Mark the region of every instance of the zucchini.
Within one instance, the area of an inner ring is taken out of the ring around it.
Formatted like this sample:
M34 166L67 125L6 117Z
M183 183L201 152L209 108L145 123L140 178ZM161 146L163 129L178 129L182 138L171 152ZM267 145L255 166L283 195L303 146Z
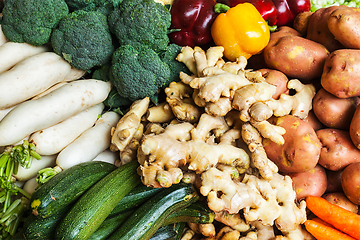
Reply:
M136 210L133 215L132 215L107 239L112 240L138 240L149 239L161 226L166 218L173 212L177 210L188 206L199 199L199 197L192 185L180 183L172 186L160 192L151 198L138 208Z
M70 239L74 240L79 239L84 240L89 238L99 227L108 216L122 198L141 182L140 177L137 173L136 170L139 165L137 161L133 161L119 167L103 178L84 193L62 220L56 230L56 238L65 240Z
M78 164L57 174L44 184L36 191L32 195L30 202L30 206L34 215L39 217L46 218L57 214L69 206L74 202L88 189L94 184L117 168L115 165L109 163L93 161Z
M160 227L154 234L150 239L151 240L165 240L174 239L178 236L176 235L181 235L184 229L186 223L184 222L180 222L172 224L171 224Z

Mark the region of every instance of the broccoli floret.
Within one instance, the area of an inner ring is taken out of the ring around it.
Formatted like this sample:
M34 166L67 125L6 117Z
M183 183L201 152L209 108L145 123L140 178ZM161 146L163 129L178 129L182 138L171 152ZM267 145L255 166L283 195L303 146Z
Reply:
M112 37L107 22L107 18L104 14L97 12L90 12L79 10L69 14L60 21L58 28L55 29L51 37L51 41L54 51L66 60L75 68L83 70L88 70L95 66L99 66L104 64L111 60L111 56L114 50L114 47L112 41Z
M98 11L104 14L104 15L108 15L114 8L114 7L118 5L122 0L65 0L69 8L70 12L77 11L75 10L94 11Z
M169 66L170 70L170 75L169 79L165 82L163 88L167 87L171 82L176 82L180 81L179 74L181 71L190 74L190 72L184 63L180 62L176 60L177 55L181 52L181 46L172 43L168 45L166 49L159 54L159 55L163 62L167 64Z
M165 49L169 43L169 39L167 35L171 22L171 15L168 9L160 3L157 3L153 0L124 0L109 14L108 19L111 31L115 34L121 45L132 44L134 41L148 46L156 52Z
M170 76L170 70L168 65L162 61L156 52L144 45L133 43L135 44L122 45L113 53L112 64L109 72L110 80L116 88L119 93L122 97L130 99L132 101L146 97L152 97L157 94L157 92L167 81Z
M52 30L56 27L61 19L69 13L68 6L64 0L6 0L4 5L2 23L2 29L5 36L12 42L26 42L35 46L39 46L49 42Z

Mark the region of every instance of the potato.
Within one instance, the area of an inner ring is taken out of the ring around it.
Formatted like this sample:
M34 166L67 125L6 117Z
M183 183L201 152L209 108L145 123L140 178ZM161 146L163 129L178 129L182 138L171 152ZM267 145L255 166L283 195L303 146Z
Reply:
M313 13L309 19L309 24L307 32L306 38L319 43L323 45L331 52L338 49L344 48L344 47L334 36L330 31L328 27L328 20L330 17L331 13L339 7L340 6L333 6L325 8L321 8L317 10Z
M360 49L360 13L359 8L345 6L341 6L332 12L328 21L328 27L330 31L335 37L345 48Z
M339 98L328 92L324 88L318 90L316 94L313 99L313 109L314 113L321 123L323 123L326 127L347 130L349 129L352 118L355 112L357 106L360 102L359 97L343 98Z
M293 24L293 28L298 31L301 35L301 36L306 37L308 29L309 21L309 20L311 16L314 12L308 11L304 12L302 12L297 15L294 20Z
M357 148L360 149L360 105L358 105L356 109L350 124L349 133L352 141Z
M316 132L318 130L324 128L324 126L319 120L316 116L313 110L310 110L307 117L303 119L305 121L309 123Z
M319 160L319 164L325 168L334 171L343 170L348 164L356 162L360 162L360 149L356 148L351 139L348 131L336 129L327 128L316 131L316 133L322 144L322 147Z
M327 186L327 178L325 169L321 166L317 164L314 168L308 171L299 173L292 173L288 174L292 179L294 187L294 189L296 193L297 200L303 199L308 196L310 195L315 196L321 196L325 193Z
M329 52L323 45L299 36L292 34L282 34L278 33L275 37L271 37L269 43L265 48L263 53L265 61L268 67L283 72L287 77L299 79L304 82L308 82L321 76L325 60L329 54Z
M358 205L357 205L353 203L347 198L343 192L336 192L332 193L327 193L322 196L325 199L331 203L339 206L347 210L357 214L358 212Z
M271 160L278 166L280 172L284 173L284 174L309 171L309 170L314 168L317 164L319 159L321 148L321 143L311 125L307 122L291 115L287 115L282 117L277 118L273 123L284 128L286 132L283 136L285 143L282 145L277 144L268 139L264 139L263 144L268 157Z
M272 98L276 99L280 99L279 98L282 93L288 93L287 82L288 84L288 79L286 75L279 71L270 69L263 69L265 68L257 70L262 74L262 75L265 79L267 83L271 84L276 86L276 90L272 97Z
M360 162L356 162L358 163L353 163L347 166L343 171L341 177L341 182L342 188L344 193L350 201L359 206L360 202L360 190L359 192L360 186Z
M342 192L341 180L342 170L338 171L333 171L326 169L327 179L327 187L326 191L327 193L336 192Z

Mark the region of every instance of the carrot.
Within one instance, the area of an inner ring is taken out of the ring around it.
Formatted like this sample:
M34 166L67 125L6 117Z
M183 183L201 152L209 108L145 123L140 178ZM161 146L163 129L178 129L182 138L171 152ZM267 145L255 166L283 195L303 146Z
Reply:
M360 239L360 215L351 212L341 207L336 205L329 202L323 198L315 196L307 196L306 199L307 208L312 212L319 218L333 226L337 229L357 239Z
M318 240L354 240L356 239L334 228L329 225L323 224L319 221L311 220L306 220L304 224L307 231L311 234Z

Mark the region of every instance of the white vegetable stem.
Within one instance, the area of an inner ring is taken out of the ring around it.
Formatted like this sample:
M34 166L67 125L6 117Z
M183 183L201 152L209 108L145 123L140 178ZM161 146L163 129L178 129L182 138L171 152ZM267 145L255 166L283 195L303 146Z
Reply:
M108 95L111 89L111 83L92 79L88 79L84 80L79 80L71 82L36 100L31 100L21 103L9 112L0 122L0 146L4 146L12 144L37 131L47 128L64 120L88 108L104 101Z
M109 149L106 149L106 150L102 152L93 159L93 161L100 161L110 163L115 165L115 162L120 159L119 153L118 151L114 152Z
M85 131L94 125L98 117L102 112L104 108L104 104L100 103L81 112L63 121L48 128L38 131L34 133L30 136L29 141L35 145L36 149L35 151L41 155L50 155L58 153L73 141Z
M72 68L68 62L55 53L51 52L45 52L27 58L17 64L12 68L4 73L0 74L0 87L1 91L0 98L0 109L5 109L25 101L49 88L55 84L66 80L69 81L79 79L86 72Z
M15 65L21 61L22 61L27 58L40 53L50 51L50 47L48 45L36 46L30 44L24 43L7 42L0 46L0 73L2 73L8 70Z
M56 160L56 164L64 170L83 162L91 161L98 155L105 150L109 148L111 140L111 128L115 126L120 119L120 115L116 113L111 111L104 114L99 118L95 124L95 126L89 129L82 134L73 142L60 152Z
M33 159L32 163L30 168L26 169L20 166L19 165L18 173L15 175L13 176L19 181L25 181L29 180L29 179L37 176L38 171L44 168L51 167L55 166L56 160L57 155L51 155L47 156L41 156L43 157L39 160Z

